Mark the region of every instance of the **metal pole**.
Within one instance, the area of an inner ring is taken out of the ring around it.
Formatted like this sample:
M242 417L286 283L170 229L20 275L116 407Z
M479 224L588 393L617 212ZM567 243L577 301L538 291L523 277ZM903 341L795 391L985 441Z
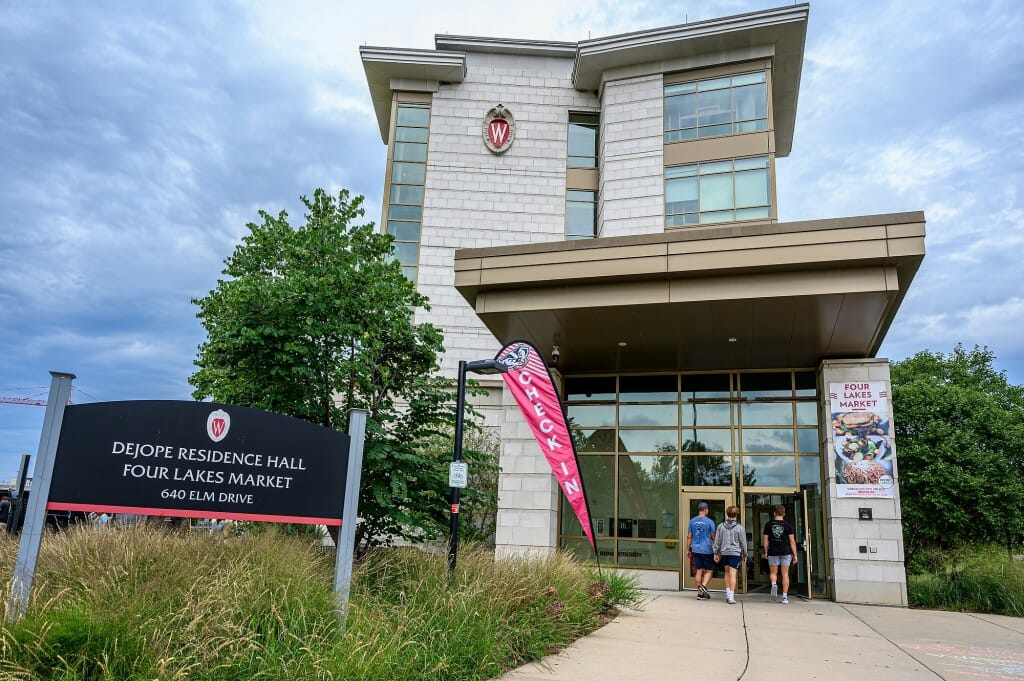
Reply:
M15 487L11 491L11 496L8 519L4 528L9 533L15 533L19 528L19 521L24 502L23 498L28 472L29 463L31 459L31 455L27 453L22 453L19 471L16 480Z
M454 447L453 460L461 463L462 455L465 398L465 388L467 365L467 361L461 360L459 364L457 390L457 409L454 439ZM451 487L450 533L450 539L448 557L448 566L449 574L453 574L457 563L460 498L460 487Z
M46 509L49 491L64 413L71 391L74 374L51 371L51 382L32 482L32 493L29 498L25 523L21 536L12 580L7 619L12 622L24 615L27 608L43 533L45 529Z
M358 506L367 412L361 409L352 409L349 413L349 427L350 445L347 468L342 520L336 548L336 568L334 584L335 600L335 611L342 631L346 625L351 582L355 529L358 512Z

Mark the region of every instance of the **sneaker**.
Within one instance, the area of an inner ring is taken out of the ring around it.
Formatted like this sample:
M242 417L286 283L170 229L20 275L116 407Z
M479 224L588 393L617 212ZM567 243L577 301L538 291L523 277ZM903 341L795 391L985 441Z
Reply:
M778 598L778 587L776 582L771 585L771 594L770 592L772 602L776 602Z
M709 598L710 596L708 589L703 584L699 584L697 588L699 594L705 596L703 597Z
M726 602L729 604L736 604L736 600L733 596L729 595L730 596L727 596Z
M697 598L697 600L710 600L710 596L703 593L698 593Z
M780 601L783 604L787 604L789 603L787 594L783 594Z

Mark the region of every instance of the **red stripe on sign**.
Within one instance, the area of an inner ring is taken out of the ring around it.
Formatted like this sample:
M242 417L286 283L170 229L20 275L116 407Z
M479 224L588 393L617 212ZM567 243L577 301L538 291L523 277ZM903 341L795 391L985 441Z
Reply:
M252 514L206 510L191 510L117 506L90 504L81 504L58 502L49 502L46 510L90 512L105 512L174 517L199 518L212 518L264 522L296 523L301 524L320 524L330 526L342 526L342 520L335 518L325 518L279 515Z

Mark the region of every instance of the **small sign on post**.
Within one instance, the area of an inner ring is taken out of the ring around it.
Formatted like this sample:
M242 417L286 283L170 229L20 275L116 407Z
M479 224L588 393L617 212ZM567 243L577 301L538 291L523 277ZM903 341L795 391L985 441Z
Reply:
M451 462L449 472L449 487L456 488L466 488L468 485L468 463L461 462Z

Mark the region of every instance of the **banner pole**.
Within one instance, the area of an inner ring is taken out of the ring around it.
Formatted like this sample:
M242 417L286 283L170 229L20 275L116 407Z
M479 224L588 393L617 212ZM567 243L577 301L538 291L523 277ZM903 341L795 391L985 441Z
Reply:
M27 609L43 533L45 529L46 511L55 459L64 413L71 391L75 374L51 371L51 381L32 481L31 493L29 497L25 522L21 535L11 585L11 590L7 614L9 622L13 622L23 616Z
M342 520L337 542L334 586L335 600L335 611L341 630L345 629L348 612L355 539L355 526L357 521L359 496L367 414L365 409L352 409L349 413L349 425L348 432L350 439Z

